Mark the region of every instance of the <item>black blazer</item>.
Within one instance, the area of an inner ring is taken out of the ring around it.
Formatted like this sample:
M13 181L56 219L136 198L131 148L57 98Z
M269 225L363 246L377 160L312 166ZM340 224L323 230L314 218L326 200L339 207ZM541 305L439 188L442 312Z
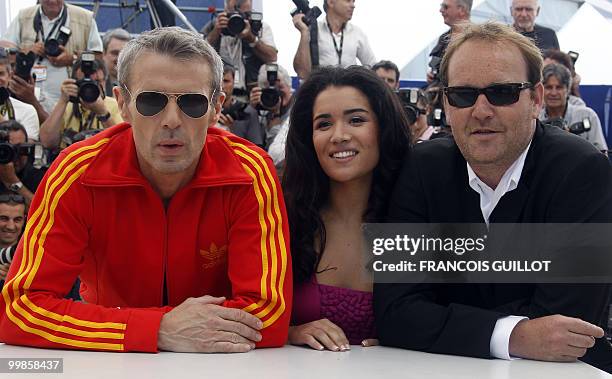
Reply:
M486 358L490 358L490 339L497 319L510 315L518 315L533 318L555 314L576 317L606 328L612 285L579 284L374 284L374 305L378 334L382 344L429 352ZM586 141L559 129L538 124L525 163L518 187L502 197L490 217L490 222L516 223L583 222L612 223L612 166L607 158ZM392 196L387 222L426 223L448 222L484 223L478 194L469 187L466 162L453 139L439 139L418 144L408 155ZM610 372L612 368L612 348L604 338L598 340L582 360Z

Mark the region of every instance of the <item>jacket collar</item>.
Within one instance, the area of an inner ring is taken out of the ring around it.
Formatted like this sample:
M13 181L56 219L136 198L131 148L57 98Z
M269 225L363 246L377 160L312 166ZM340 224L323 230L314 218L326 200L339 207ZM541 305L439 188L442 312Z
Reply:
M125 122L110 128L90 139L92 144L103 138L110 138L109 142L105 145L89 166L82 177L81 182L88 186L144 186L149 185L147 180L140 171L131 125ZM244 170L236 155L224 139L230 134L214 127L208 129L206 140L194 177L186 186L195 187L219 186L237 184L252 184L252 179Z

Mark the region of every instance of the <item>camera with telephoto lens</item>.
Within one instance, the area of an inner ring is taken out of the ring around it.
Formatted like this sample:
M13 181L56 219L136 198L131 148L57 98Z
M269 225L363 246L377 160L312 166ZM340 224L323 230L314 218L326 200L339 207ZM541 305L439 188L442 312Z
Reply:
M95 60L95 54L92 52L82 52L81 59L80 70L84 73L84 78L77 80L78 92L78 98L71 97L70 100L75 103L78 103L79 98L87 103L91 103L95 102L101 93L98 82L90 78L98 70L98 66Z
M244 12L235 11L227 12L228 22L227 27L222 29L221 32L223 35L230 36L234 37L239 35L243 31L246 26L246 21L248 20L251 27L251 31L254 35L258 35L262 28L262 24L263 14L260 12L250 12L242 13Z
M29 81L31 77L31 73L36 57L35 53L31 51L27 53L19 52L16 55L15 74L26 81Z
M47 166L47 159L43 148L40 143L34 144L29 143L15 144L10 144L9 133L12 130L5 127L0 127L0 164L6 164L17 161L18 158L22 156L26 156L33 161L34 168L39 168Z
M17 245L6 247L0 249L0 265L9 264L12 262L16 249Z
M222 109L222 114L229 116L235 121L248 119L248 115L245 110L248 104L240 101L236 101L231 104L229 108L225 109Z
M64 46L67 44L71 34L71 30L67 27L63 26L59 28L59 32L56 39L50 38L45 41L44 46L44 50L46 55L52 57L56 57L60 55L61 51L60 46Z
M316 6L310 8L308 0L293 0L293 2L297 8L290 13L293 18L297 14L302 14L305 16L301 20L308 26L316 22L317 18L323 13L320 8Z
M279 103L281 95L280 91L276 88L275 84L278 78L278 64L266 64L267 78L268 84L268 88L263 89L260 100L260 104L263 109L270 110L272 109Z
M414 124L422 112L417 106L419 97L419 90L415 88L401 88L396 91L396 93L402 103L405 114L408 120L410 125Z

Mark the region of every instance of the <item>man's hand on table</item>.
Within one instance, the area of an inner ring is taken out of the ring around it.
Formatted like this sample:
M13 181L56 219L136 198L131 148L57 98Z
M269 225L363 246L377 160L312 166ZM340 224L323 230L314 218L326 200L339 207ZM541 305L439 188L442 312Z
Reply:
M573 318L560 315L553 315L519 322L515 327L510 336L509 351L511 356L548 361L573 361L585 355L588 349L594 346L596 338L604 337L604 330L597 326L577 318Z
M190 298L163 316L158 335L158 349L163 350L181 352L204 352L208 353L227 352L247 352L255 348L255 342L262 340L259 330L264 326L258 318L243 310L224 307L220 305L225 301L224 297L203 296L198 298Z

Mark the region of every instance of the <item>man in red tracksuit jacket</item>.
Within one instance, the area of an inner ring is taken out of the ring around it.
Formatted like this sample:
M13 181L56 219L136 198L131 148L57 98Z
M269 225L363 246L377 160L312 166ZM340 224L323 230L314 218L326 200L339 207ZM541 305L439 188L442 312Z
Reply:
M222 61L212 48L197 35L178 28L161 28L144 34L127 44L119 60L119 80L122 86L114 89L125 122L64 150L47 173L32 202L27 225L0 298L0 342L49 348L118 351L246 352L256 347L282 346L286 342L292 298L292 280L287 215L272 160L253 144L211 126L215 124L225 96L221 91ZM81 293L84 303L63 299L78 276L81 280Z

